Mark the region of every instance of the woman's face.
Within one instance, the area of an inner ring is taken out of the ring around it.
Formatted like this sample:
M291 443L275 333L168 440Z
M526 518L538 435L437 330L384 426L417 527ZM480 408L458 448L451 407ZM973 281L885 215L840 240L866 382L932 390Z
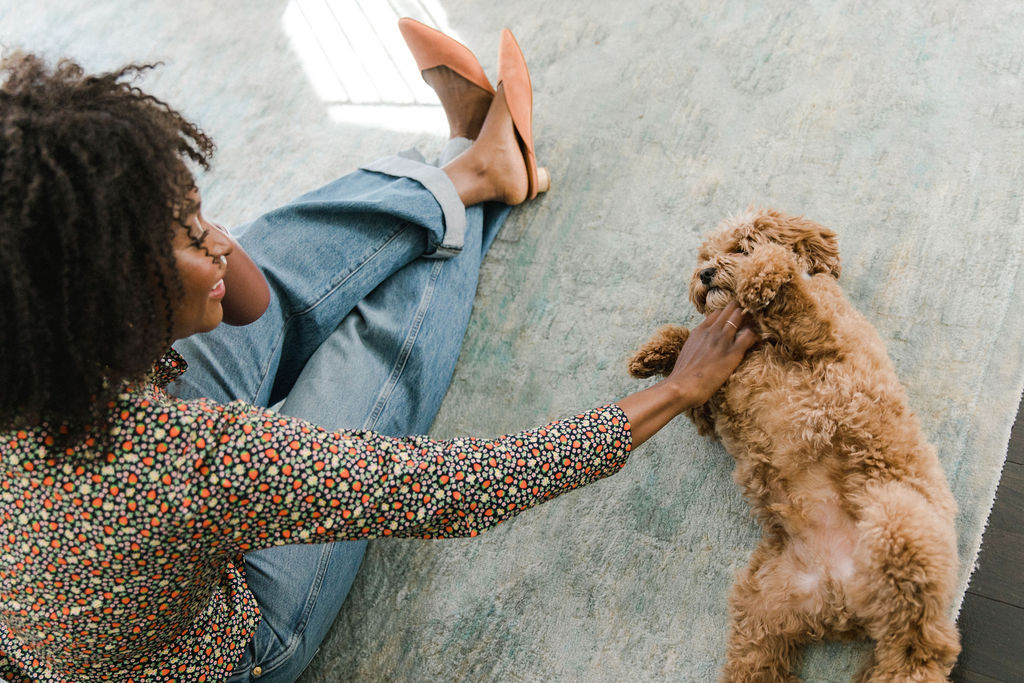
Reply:
M189 197L196 201L196 211L185 218L186 227L178 228L173 243L173 251L185 294L174 312L173 325L173 335L175 339L182 339L196 333L211 331L219 325L223 317L222 300L226 292L223 278L227 269L227 255L231 253L233 244L229 236L216 226L203 218L200 210L198 192Z

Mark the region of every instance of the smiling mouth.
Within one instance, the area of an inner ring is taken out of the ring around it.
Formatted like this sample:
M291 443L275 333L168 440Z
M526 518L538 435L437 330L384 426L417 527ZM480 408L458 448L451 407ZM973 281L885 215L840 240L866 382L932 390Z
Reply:
M218 299L223 297L226 292L226 288L223 279L219 279L214 286L210 288L210 297Z

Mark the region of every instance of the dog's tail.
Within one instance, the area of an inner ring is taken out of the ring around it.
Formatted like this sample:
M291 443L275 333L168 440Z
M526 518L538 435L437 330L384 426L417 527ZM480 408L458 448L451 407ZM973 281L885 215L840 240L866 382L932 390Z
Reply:
M876 640L875 661L864 673L863 680L924 681L945 681L960 651L959 637L950 612L957 575L957 551L952 517L916 489L904 483L892 481L869 487L858 527L861 536L856 558L862 565L857 574L865 580L850 586L849 599L856 615L862 619L869 636Z

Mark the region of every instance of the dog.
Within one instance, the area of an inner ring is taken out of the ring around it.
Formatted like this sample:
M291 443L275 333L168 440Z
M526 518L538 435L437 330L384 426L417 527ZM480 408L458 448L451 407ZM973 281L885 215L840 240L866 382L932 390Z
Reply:
M803 645L814 641L870 637L875 643L873 659L858 676L861 681L945 681L961 648L951 609L957 576L956 505L933 446L927 443L875 328L847 301L839 286L840 263L836 233L810 220L771 210L752 209L722 222L703 242L689 287L690 300L702 315L725 307L732 298L755 320L761 336L723 387L706 403L687 412L701 434L717 437L735 460L734 476L764 532L746 568L739 572L729 598L730 624L723 681L794 681ZM686 328L669 325L662 329L629 360L629 372L637 378L669 373L689 333Z

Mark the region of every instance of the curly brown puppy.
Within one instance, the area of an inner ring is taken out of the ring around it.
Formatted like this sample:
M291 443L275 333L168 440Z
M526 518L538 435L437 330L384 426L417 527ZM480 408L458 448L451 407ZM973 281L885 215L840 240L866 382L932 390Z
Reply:
M734 476L765 532L748 565L739 575L730 595L731 624L724 681L792 681L803 644L828 638L871 637L876 643L874 658L860 678L869 681L945 681L961 648L950 610L958 571L954 520L956 506L934 448L925 440L876 330L848 303L837 282L840 266L835 233L811 221L768 210L753 210L723 222L699 248L699 263L690 282L690 299L703 315L723 307L734 297L759 325L762 338L725 385L707 403L689 414L702 433L718 437L736 461ZM631 374L642 377L669 372L689 332L683 327L669 326L659 331L630 361Z

